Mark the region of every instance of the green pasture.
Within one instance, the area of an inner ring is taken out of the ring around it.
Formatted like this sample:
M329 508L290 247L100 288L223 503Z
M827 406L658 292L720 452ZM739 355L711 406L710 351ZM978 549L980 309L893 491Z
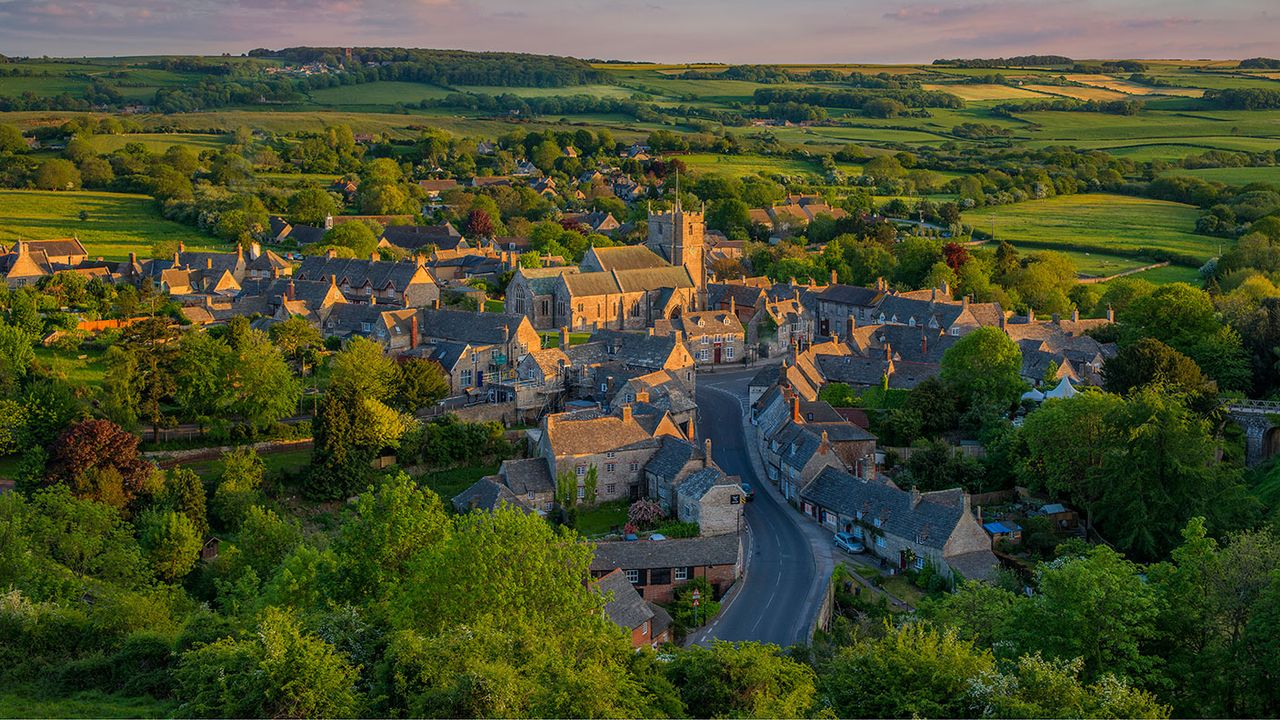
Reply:
M1107 275L1147 264L1135 255L1142 249L1164 251L1206 260L1217 252L1218 239L1192 234L1199 211L1190 205L1127 196L1081 193L1003 206L985 207L965 212L961 221L983 231L991 232L994 217L996 240L1005 240L1026 251L1049 249L1067 252L1077 263L1079 272L1089 275Z
M49 239L72 236L80 239L91 256L117 260L126 259L131 250L141 257L150 257L154 242L182 240L191 250L226 249L221 243L198 232L194 228L164 219L157 210L154 200L144 195L97 192L55 192L24 190L0 190L0 241L8 244L19 239ZM87 220L79 220L80 211L88 212Z
M87 140L91 147L98 153L110 153L132 143L141 144L152 152L161 153L173 146L185 146L198 153L204 150L217 150L229 142L232 136L222 134L171 133L136 133L132 134L108 135L94 135Z
M1280 186L1280 166L1264 166L1260 167L1237 167L1186 169L1172 170L1169 174L1194 176L1208 181L1219 182L1235 186L1243 186L1253 183L1271 183Z
M411 82L388 81L330 87L311 91L309 96L313 104L328 106L352 106L393 105L397 103L416 103L422 100L445 97L449 91L438 86Z
M627 88L615 85L601 85L597 84L560 87L519 87L497 86L456 86L456 91L484 95L499 95L508 94L526 98L541 97L558 97L580 95L585 95L604 98L628 98L636 92Z

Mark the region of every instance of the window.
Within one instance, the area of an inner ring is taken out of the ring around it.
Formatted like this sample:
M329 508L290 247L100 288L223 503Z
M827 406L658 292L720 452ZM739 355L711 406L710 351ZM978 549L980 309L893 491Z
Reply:
M609 451L605 454L608 459L612 459L616 457L616 452L614 451Z
M725 356L727 360L733 360L735 355L734 346L727 346L725 349Z
M914 317L910 317L909 320L908 325L911 327L915 327L916 323L916 321Z
M730 501L731 505L736 505L740 504L740 494L731 494Z
M710 343L710 336L706 335L704 335L701 339L701 344L704 345L709 345Z
M611 462L606 464L605 469L607 473L611 473L615 472L616 468L616 464Z
M674 569L674 580L679 581L684 581L689 579L689 568L685 567L679 567Z
M859 511L856 511L856 519L858 520L862 520L863 516L863 512L861 510L857 510Z
M650 621L646 620L642 625L642 634L647 636L650 632Z
M579 476L585 476L586 472L586 465L578 465L576 468L576 474Z
M853 537L858 540L862 540L863 536L863 529L859 526L854 526L852 530Z
M634 584L639 582L639 570L624 570L628 581Z
M464 387L469 387L472 383L472 370L466 369L461 372L461 382Z
M577 490L577 496L579 500L585 499L585 487L579 486Z
M636 461L632 461L629 467L630 471L634 472L638 470L638 462Z
M365 322L361 321L361 331L364 333L371 333L373 330L373 323L369 322Z
M876 547L881 548L885 548L885 541L883 536L877 536L875 542Z
M714 337L714 342L718 344L722 342L723 342L723 336L720 334L716 334Z
M629 404L635 402L634 393L626 393L625 398L625 402Z
M918 556L914 559L913 565L916 570L923 570L925 565L925 558Z
M606 382L602 382L600 385L600 392L604 393L608 391L608 386Z
M873 523L874 527L879 528L880 528L882 524L882 520L879 518L874 518Z
M949 332L953 336L959 336L960 334L960 328L958 327L952 327Z
M616 492L616 484L609 483L611 484L606 484L606 494L610 495L614 495Z
M656 585L663 585L670 584L672 576L671 568L654 568L650 572L649 584Z

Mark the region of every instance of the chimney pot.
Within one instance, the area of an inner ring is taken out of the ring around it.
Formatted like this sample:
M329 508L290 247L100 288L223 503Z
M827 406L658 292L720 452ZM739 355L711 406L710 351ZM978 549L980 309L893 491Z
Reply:
M567 326L562 326L560 329L560 346L561 350L567 350L569 347L569 330Z
M623 404L622 411L622 420L625 422L630 422L633 418L633 412L631 404Z
M1028 323L1035 323L1035 313L1034 308L1028 308Z
M837 273L835 269L830 270L830 276L829 285L837 285Z
M1108 305L1106 315L1106 320L1109 322L1114 322L1115 315L1114 314L1114 308L1110 305Z
M1071 318L1071 323L1077 323L1079 320L1079 312L1078 308L1073 308Z
M800 410L800 400L797 394L791 397L792 413L792 422L797 423L801 423L802 421Z
M712 439L706 438L704 445L704 453L703 464L704 468L710 466L712 459Z

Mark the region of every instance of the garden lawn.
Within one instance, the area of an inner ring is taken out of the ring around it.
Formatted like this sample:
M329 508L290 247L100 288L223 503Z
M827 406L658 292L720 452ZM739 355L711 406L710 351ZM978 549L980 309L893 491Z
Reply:
M495 466L466 466L446 470L430 472L419 477L418 482L437 493L447 508L452 508L451 499L483 477L497 474L499 468Z
M712 173L735 177L758 174L762 173L766 175L781 174L785 175L804 174L818 177L823 174L818 164L787 157L773 157L758 155L722 155L710 153L694 153L677 157L695 174Z
M584 536L591 537L613 531L615 527L620 528L626 524L628 515L628 500L619 500L606 503L602 503L594 507L579 510L575 526L578 532Z
M1145 264L1143 257L1160 251L1186 256L1186 262L1202 263L1216 253L1219 240L1192 233L1199 210L1189 205L1135 197L1101 194L1080 194L977 209L963 213L962 220L976 229L989 232L994 218L996 240L1007 240L1023 251L1052 250L1070 253L1078 264L1078 270L1088 275L1104 275Z
M152 198L142 195L99 192L57 192L26 190L2 190L0 194L0 241L7 245L16 240L50 239L73 236L81 239L91 258L101 257L111 260L126 260L130 251L136 252L141 259L151 257L153 244L159 241L184 241L188 250L230 250L229 246L199 233L196 229L162 218ZM77 215L82 211L89 213L87 219L81 221Z
M74 386L86 386L101 387L106 370L103 352L99 350L91 351L79 351L72 353L64 353L54 348L37 345L34 350L37 361L51 369L54 375L62 378Z
M880 587L912 607L916 606L925 596L923 592L911 582L906 575L894 575L881 578Z
M307 466L310 462L312 455L312 450L309 446L280 452L259 452L264 465L265 475L269 477L282 472L295 472ZM188 468L207 480L216 480L221 477L224 467L224 462L220 459L202 460L189 463L180 463L181 466Z

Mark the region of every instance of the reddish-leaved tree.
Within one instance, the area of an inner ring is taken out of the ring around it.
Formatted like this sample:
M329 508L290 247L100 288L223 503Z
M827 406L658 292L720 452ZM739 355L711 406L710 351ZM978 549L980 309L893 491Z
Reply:
M101 501L122 508L130 504L145 488L155 469L152 464L141 456L138 449L140 438L108 420L90 419L75 423L60 436L49 464L47 479L50 484L60 483L68 485L77 496Z

